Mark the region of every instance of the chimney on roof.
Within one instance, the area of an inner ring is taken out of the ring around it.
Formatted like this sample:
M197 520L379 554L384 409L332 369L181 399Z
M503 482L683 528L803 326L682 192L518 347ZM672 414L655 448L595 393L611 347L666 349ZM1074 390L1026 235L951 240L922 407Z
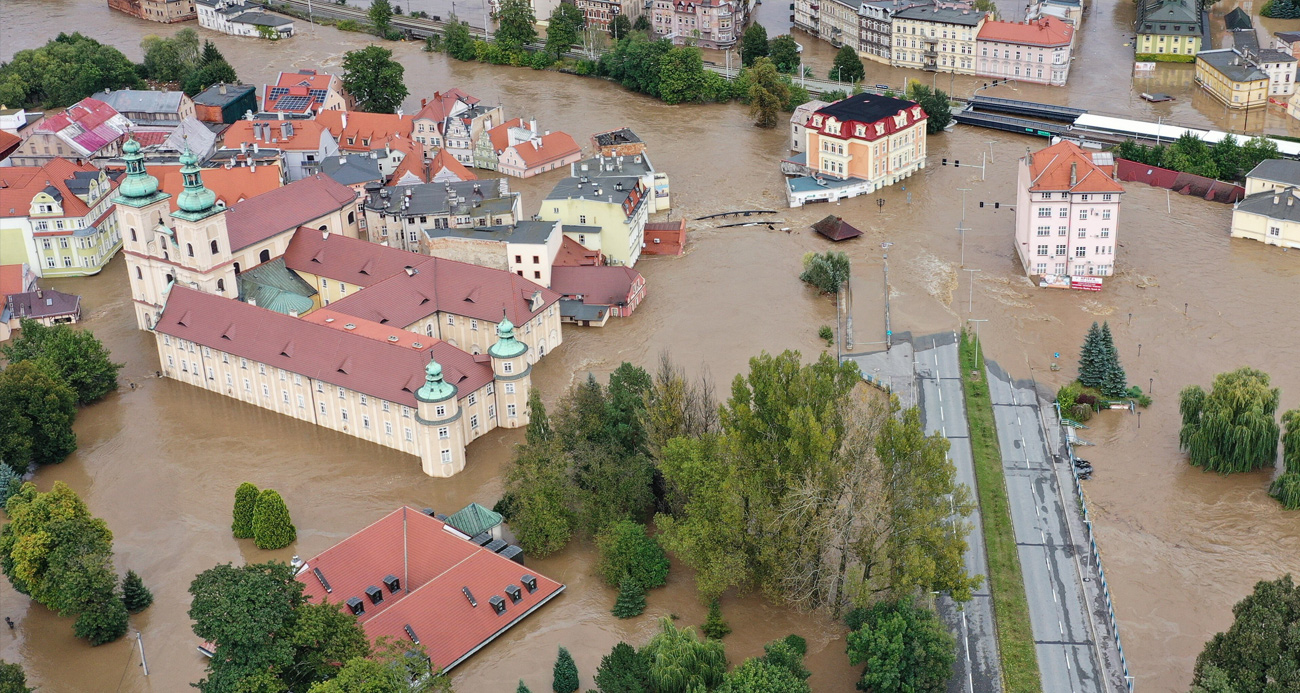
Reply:
M536 119L531 119L529 122L529 128L532 133L536 134L538 131L538 127Z
M346 131L348 118L347 111L341 111L341 118L342 128Z
M224 82L219 84L219 94L224 95L228 94L227 93L227 88L225 83Z
M42 298L43 294L43 290L39 288L38 288L36 292L37 296L38 299Z
M1072 162L1071 165L1070 180L1070 184L1073 188L1077 183L1077 162Z
M395 113L398 118L401 118L404 114L403 115L403 111L401 108L397 108Z
M253 144L253 153L256 155L259 151L259 145L256 141Z
M425 107L427 104L427 99L425 98L421 98L421 108Z
M278 119L282 121L285 119L285 115L284 111L280 110L281 111L277 111Z

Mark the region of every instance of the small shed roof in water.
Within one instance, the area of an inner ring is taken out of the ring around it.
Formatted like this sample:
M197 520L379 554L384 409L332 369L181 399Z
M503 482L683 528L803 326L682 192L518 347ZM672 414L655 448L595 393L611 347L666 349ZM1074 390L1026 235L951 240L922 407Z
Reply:
M813 224L812 229L829 239L836 242L860 236L864 233L839 217L831 215Z

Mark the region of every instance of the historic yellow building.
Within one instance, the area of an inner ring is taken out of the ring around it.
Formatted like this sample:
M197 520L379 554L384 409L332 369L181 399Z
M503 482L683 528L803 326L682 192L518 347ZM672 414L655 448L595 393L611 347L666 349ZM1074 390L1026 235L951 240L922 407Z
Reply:
M1137 36L1135 42L1135 50L1138 60L1161 60L1179 62L1192 62L1195 55L1201 51L1203 31L1200 3L1195 0L1138 0Z
M1241 109L1267 105L1269 90L1269 76L1253 62L1233 49L1202 51L1196 55L1196 81L1207 91L1230 108Z
M942 8L937 6L914 6L892 14L893 42L891 60L892 66L962 74L975 74L976 65L975 54L977 36L986 18L985 13L971 10Z

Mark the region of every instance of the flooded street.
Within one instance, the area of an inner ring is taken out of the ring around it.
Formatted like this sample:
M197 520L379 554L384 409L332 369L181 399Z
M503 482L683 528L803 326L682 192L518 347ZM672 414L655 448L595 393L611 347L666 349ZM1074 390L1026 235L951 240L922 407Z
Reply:
M1020 275L1012 244L1013 211L978 204L1014 201L1014 159L1044 141L961 127L930 140L930 169L879 195L838 204L787 210L777 162L786 152L788 130L756 130L742 105L669 106L597 81L546 72L454 62L409 44L388 44L407 67L408 107L431 92L455 86L584 142L591 133L627 125L649 143L652 161L672 176L674 219L737 209L772 208L791 234L762 227L717 229L693 222L685 257L644 259L637 267L648 279L648 296L632 318L589 330L566 328L564 345L536 367L535 382L552 402L575 377L606 374L624 360L649 366L665 348L689 370L709 369L721 393L759 350L800 349L808 358L824 348L815 332L836 318L831 300L816 297L797 280L802 254L828 247L806 227L828 213L840 214L868 233L840 247L853 257L856 352L883 338L881 242L889 242L893 330L921 334L959 328L968 317L991 320L981 329L989 354L1013 375L1056 386L1069 379L1083 334L1092 320L1110 319L1131 383L1154 388L1155 404L1141 417L1108 412L1083 431L1097 474L1086 486L1132 672L1141 691L1183 692L1204 640L1231 622L1231 607L1258 580L1300 570L1300 513L1284 514L1265 493L1266 472L1223 479L1189 467L1177 450L1177 390L1245 364L1271 372L1285 408L1300 407L1300 254L1227 237L1231 208L1134 184L1126 188L1117 275L1099 295L1037 290ZM501 492L500 471L523 432L496 431L472 445L467 471L448 481L427 478L412 458L152 376L159 366L150 338L134 328L121 256L97 277L44 283L83 296L87 325L125 362L121 390L78 416L79 450L61 465L39 470L40 489L65 480L114 531L118 570L137 570L157 596L154 606L131 621L143 634L151 675L144 678L129 640L93 649L72 637L71 624L0 584L0 614L15 618L17 631L0 630L0 657L21 661L43 691L181 691L203 671L187 615L189 580L214 563L314 555L402 503L450 512L473 500L490 506ZM647 615L623 622L608 614L615 595L592 574L593 550L577 542L566 551L530 565L570 586L566 594L453 671L459 693L500 693L522 678L536 691L546 690L557 645L571 648L588 689L598 660L618 639L643 644L659 616L677 614L681 624L700 624L704 617L687 570L674 570L668 586L649 594ZM1133 3L1117 0L1092 4L1068 90L1014 85L981 93L1069 104L1107 113L1240 130L1245 120L1223 121L1223 108L1193 86L1191 66L1162 66L1154 76L1132 79L1129 49ZM794 631L807 638L814 691L851 691L858 673L844 656L844 629L829 619L774 607L755 596L727 596L722 608L735 630L725 641L731 662L761 653L762 643ZM0 61L61 31L83 31L140 59L140 37L178 30L113 13L99 0L5 0L0 12ZM280 70L312 67L338 71L343 53L367 44L366 36L319 28L275 44L199 31L218 45L246 82L264 84ZM242 480L282 492L299 529L298 542L284 551L264 552L230 538L232 492ZM557 175L512 182L531 215ZM968 313L969 274L961 271L960 188L967 188L965 267L979 269ZM823 77L835 51L803 35L806 58ZM757 15L774 36L787 19L786 5L768 0ZM915 73L867 63L867 81L894 84ZM939 167L940 157L975 161L992 154L985 181L977 169ZM1167 91L1179 100L1154 106L1136 98L1140 92ZM1282 114L1264 120L1270 132L1300 134ZM982 80L950 79L954 94L967 96ZM1214 27L1234 4L1226 0L1213 7ZM1053 352L1061 352L1061 372L1050 371Z

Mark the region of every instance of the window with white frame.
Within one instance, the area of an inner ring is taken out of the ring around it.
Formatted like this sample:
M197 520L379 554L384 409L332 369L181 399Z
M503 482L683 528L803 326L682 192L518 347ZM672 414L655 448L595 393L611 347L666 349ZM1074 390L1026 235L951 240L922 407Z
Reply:
M517 414L517 409L516 405L512 404L507 404L507 416L510 418L515 418Z
M477 430L478 426L478 415L471 415L470 420L470 425L472 430Z
M506 394L515 394L515 383L507 383L504 385Z
M449 449L445 449L441 451L441 459L444 464L451 463L452 459L451 451Z

